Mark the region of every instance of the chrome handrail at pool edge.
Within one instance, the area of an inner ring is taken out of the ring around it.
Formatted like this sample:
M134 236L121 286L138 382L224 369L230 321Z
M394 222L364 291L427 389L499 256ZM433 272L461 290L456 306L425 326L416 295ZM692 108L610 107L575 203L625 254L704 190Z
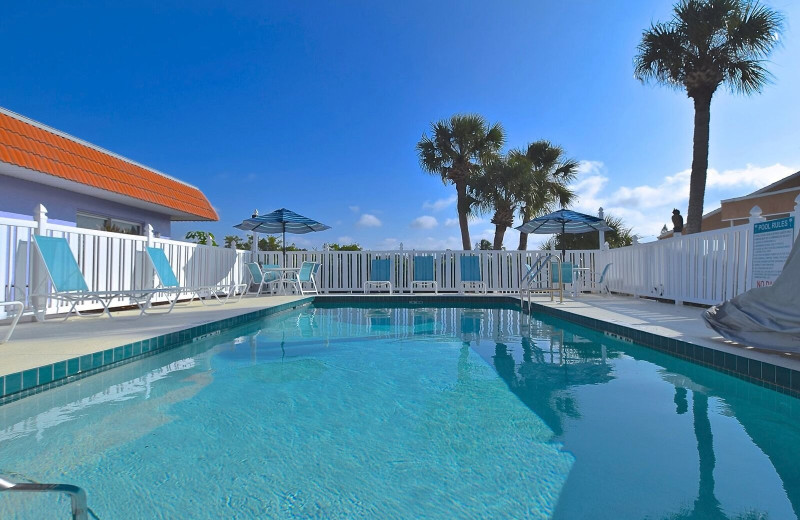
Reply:
M70 496L71 504L71 511L73 520L88 520L87 496L84 490L77 486L69 484L17 483L10 482L0 477L0 492L48 492L63 493Z

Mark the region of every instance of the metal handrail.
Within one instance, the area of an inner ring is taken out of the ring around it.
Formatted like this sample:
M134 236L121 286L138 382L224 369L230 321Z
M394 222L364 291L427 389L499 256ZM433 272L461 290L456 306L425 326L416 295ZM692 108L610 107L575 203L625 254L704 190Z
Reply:
M70 496L71 504L71 511L73 520L88 520L88 514L87 497L85 491L80 487L68 484L52 484L30 483L14 483L0 478L0 492L46 492L63 493Z
M549 254L541 260L542 264L534 273L534 269L539 262L538 259L531 270L525 277L529 277L528 282L528 288L520 288L520 304L523 305L523 293L527 293L528 301L528 309L531 305L532 297L532 292L550 292L552 302L553 300L553 292L559 292L559 303L563 303L563 271L561 258L557 255ZM538 288L534 289L531 285L534 279L541 271L545 265L550 265L553 263L548 261L553 257L558 264L559 282L557 288Z

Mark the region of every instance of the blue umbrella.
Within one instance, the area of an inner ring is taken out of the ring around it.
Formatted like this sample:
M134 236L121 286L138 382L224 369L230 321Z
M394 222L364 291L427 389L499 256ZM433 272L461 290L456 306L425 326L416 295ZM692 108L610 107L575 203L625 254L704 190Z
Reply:
M567 233L574 234L584 233L594 231L608 231L613 230L606 223L604 219L597 217L565 209L561 209L552 213L538 217L515 228L521 232L539 234L563 234ZM565 255L565 246L563 238L562 241L562 260Z
M321 223L298 214L285 208L282 208L265 215L258 215L257 210L251 218L245 220L234 227L242 230L268 234L277 233L283 233L283 257L285 266L285 233L302 234L330 229L330 227Z

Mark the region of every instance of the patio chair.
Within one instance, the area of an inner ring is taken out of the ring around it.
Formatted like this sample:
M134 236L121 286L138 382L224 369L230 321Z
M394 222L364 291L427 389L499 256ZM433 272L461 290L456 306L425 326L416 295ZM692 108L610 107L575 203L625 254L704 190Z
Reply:
M612 263L607 263L603 269L600 273L593 273L590 275L593 286L599 286L601 293L610 294L607 278L609 269Z
M128 298L141 309L140 316L144 314L154 294L159 291L151 289L106 291L90 291L78 264L65 238L34 235L33 240L52 286L53 292L47 290L47 279L43 280L38 286L33 288L31 298L41 297L65 302L71 305L65 316L64 320L68 319L73 311L80 316L84 316L77 309L78 304L94 301L100 302L103 307L103 312L112 317L109 307L114 299ZM35 316L40 320L44 321L44 313L40 316L38 311Z
M237 301L241 301L248 284L232 284L205 285L197 287L182 287L179 282L163 249L154 247L146 247L147 256L156 272L160 285L155 289L159 293L175 293L174 299L170 300L170 310L173 308L182 293L188 293L192 295L189 304L196 296L204 306L206 303L202 293L208 293L216 299L219 304L227 303L231 295L240 292ZM220 292L226 295L222 301L218 296Z
M435 279L434 264L434 256L428 255L413 256L413 280L411 283L411 292L413 295L415 287L432 287L435 294L438 294L438 283Z
M19 320L23 313L24 307L24 303L17 301L11 301L9 302L0 302L0 308L9 307L16 308L16 312L12 318L10 323L9 328L5 334L0 340L0 344L7 342L10 338Z
M280 284L282 277L279 271L270 270L279 268L279 265L275 264L266 264L263 268L256 262L246 264L251 279L251 283L247 284L247 293L251 293L250 286L257 284L258 287L255 293L260 295L263 288L272 286L274 287Z
M479 256L460 256L460 272L461 292L468 290L480 291L485 294L487 291L486 283L482 279Z
M371 287L377 288L384 287L388 288L389 294L393 294L393 289L391 281L391 260L388 258L384 259L372 259L371 264L371 269L369 275L369 280L364 282L364 292L366 295Z
M297 271L289 271L286 278L280 279L284 283L294 284L301 295L312 294L319 294L318 288L315 277L316 272L319 270L320 264L315 262L303 262L300 269ZM303 284L311 284L312 288L310 289L305 289Z
M554 286L561 281L563 285L573 284L573 264L570 262L563 262L560 264L561 268L560 272L562 280L559 280L559 270L556 263L551 264L551 282Z

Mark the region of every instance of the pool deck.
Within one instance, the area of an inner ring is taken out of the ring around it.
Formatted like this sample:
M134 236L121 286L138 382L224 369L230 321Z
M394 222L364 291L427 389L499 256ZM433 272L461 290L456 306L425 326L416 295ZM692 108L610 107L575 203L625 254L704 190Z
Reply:
M111 363L152 353L175 342L190 340L192 336L213 332L216 323L225 323L229 326L290 307L293 302L310 301L309 296L247 296L240 301L221 305L195 303L178 306L169 314L159 313L139 318L138 311L116 311L113 317L73 317L66 321L55 318L42 323L32 322L20 323L8 343L0 345L0 381L6 380L0 387L0 404L14 392L27 390L47 390L41 386L62 377L78 377L82 373L89 375ZM628 297L583 294L577 299L564 299L563 303L550 302L549 296L535 296L533 313L544 312L607 332L617 330L622 337L646 344L645 335L653 347L745 378L800 397L800 355L764 351L726 341L706 326L701 316L704 309ZM459 295L432 295L422 294L390 296L357 294L351 295L320 296L320 301L329 298L354 302L395 300L418 304L427 299L436 305L459 304ZM472 303L484 298L519 303L519 297L511 295L470 295Z
M72 317L65 321L59 318L49 319L41 323L35 322L19 323L10 341L0 345L0 376L42 366L144 340L177 332L210 322L248 314L263 309L305 299L298 296L246 296L238 302L232 301L224 305L212 304L204 305L198 301L187 304L179 304L169 314L163 313L163 308L155 307L154 313L139 317L139 310L113 312L113 319L107 316L93 317Z

